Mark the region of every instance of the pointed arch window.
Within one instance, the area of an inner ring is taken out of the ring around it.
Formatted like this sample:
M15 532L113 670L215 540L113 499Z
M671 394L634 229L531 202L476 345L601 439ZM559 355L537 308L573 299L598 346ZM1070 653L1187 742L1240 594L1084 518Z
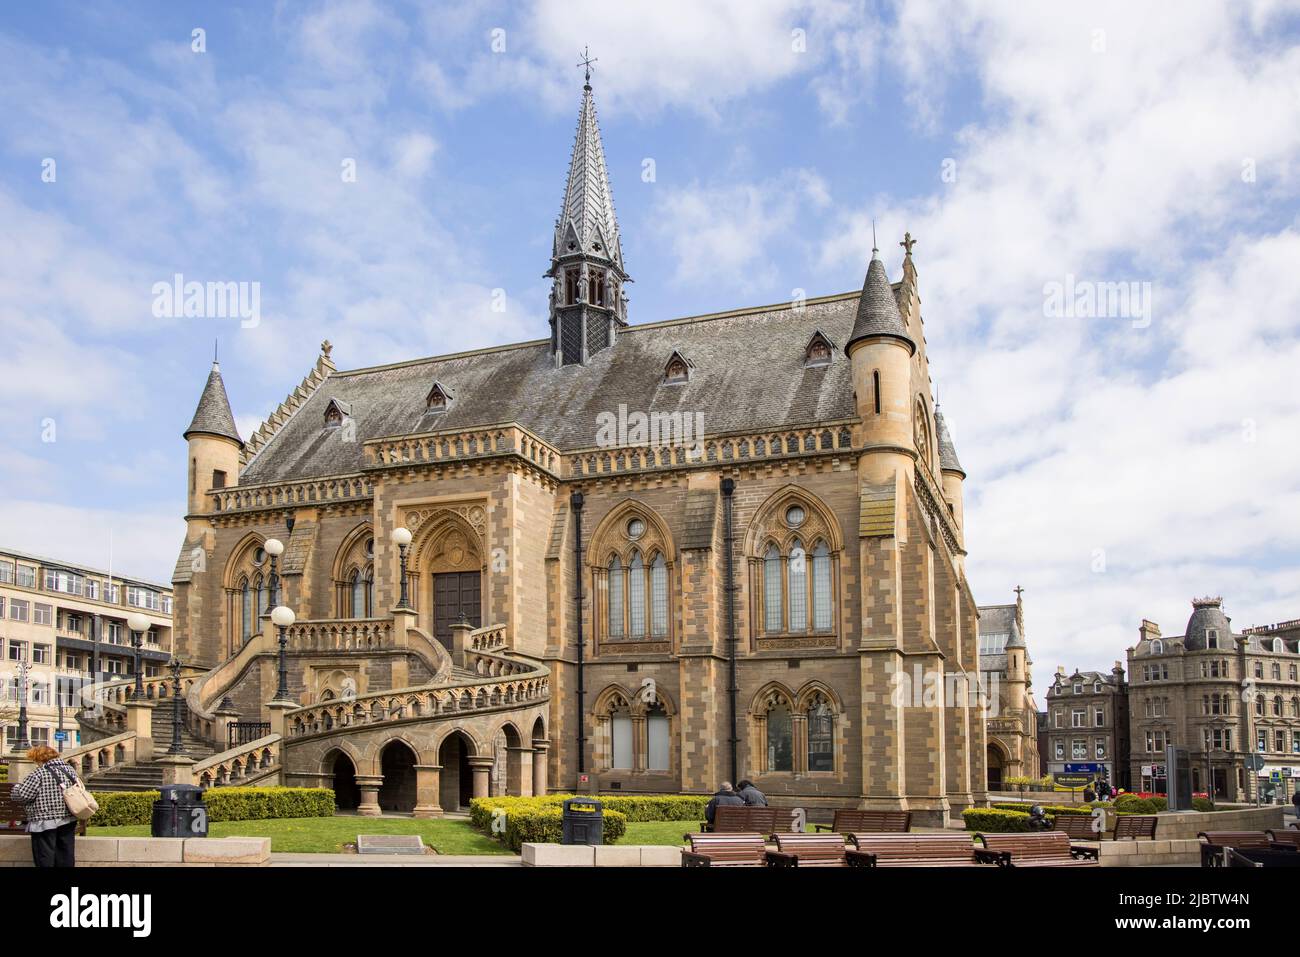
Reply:
M662 637L668 635L668 584L667 565L664 557L661 553L656 555L651 567L651 630L654 637Z
M259 574L255 580L256 603L255 604L256 617L259 617L265 613L268 601L267 589L263 577ZM256 631L256 625L254 627Z
M625 703L610 712L611 762L610 767L614 769L633 769L633 724L630 712Z
M765 629L770 633L780 632L783 628L784 620L782 603L781 558L779 551L774 544L769 546L763 561L765 620Z
M766 721L767 771L793 771L793 722L790 708L783 700L772 704L767 712Z
M793 632L806 631L808 626L808 609L807 556L802 543L796 538L791 546L788 565L789 621L788 629Z
M354 569L350 574L349 581L351 600L350 612L352 618L360 618L365 616L365 596L364 592L365 584L359 570Z
M247 579L243 579L241 590L241 638L244 643L251 639L254 618L253 605L254 596Z
M629 632L631 637L643 637L646 633L646 612L645 591L646 585L644 565L639 551L634 551L628 569Z
M670 723L668 715L662 704L657 703L646 711L647 755L647 771L670 771Z
M825 542L819 542L813 551L812 562L813 629L817 631L829 631L832 627L832 615L831 572L829 548Z
M812 771L834 771L834 713L825 696L819 693L813 697L806 711L807 735L807 770Z
M607 634L612 637L622 637L624 633L624 607L623 596L624 580L622 564L617 555L610 560L608 571L608 611Z

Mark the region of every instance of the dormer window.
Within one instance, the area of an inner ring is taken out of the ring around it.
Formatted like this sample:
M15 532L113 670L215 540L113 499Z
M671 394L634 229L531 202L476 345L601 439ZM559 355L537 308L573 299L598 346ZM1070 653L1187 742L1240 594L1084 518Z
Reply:
M446 387L438 382L434 382L426 398L426 414L444 412L449 406L453 397Z
M331 398L325 411L324 418L324 427L328 429L337 428L343 425L345 419L351 415L351 406L349 402L335 398Z
M832 341L820 331L816 331L806 346L804 367L818 367L825 366L831 363L834 352L834 347Z
M679 352L674 351L665 366L663 380L665 384L682 384L688 381L694 365Z

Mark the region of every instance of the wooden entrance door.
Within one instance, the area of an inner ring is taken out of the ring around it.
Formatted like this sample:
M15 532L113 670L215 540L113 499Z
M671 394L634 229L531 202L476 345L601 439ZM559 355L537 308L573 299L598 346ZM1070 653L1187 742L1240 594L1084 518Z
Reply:
M435 635L447 648L451 648L451 625L459 621L463 615L474 628L482 627L480 602L481 574L478 570L465 572L451 572L434 574L434 605Z

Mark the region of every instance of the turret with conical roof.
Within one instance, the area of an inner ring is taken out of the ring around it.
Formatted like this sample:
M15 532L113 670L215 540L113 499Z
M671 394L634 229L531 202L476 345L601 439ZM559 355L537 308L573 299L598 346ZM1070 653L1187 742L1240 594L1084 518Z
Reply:
M562 207L555 226L551 266L546 275L554 280L549 304L552 347L557 365L584 363L590 356L613 344L618 328L627 324L624 284L630 280L624 268L619 231L590 81L583 86L583 95Z
M859 469L865 483L876 486L892 485L899 474L910 475L914 460L915 436L912 407L914 390L912 361L916 348L901 313L884 265L874 247L857 309L854 327L844 349L850 360L857 407L861 424L858 444L872 453L860 459Z
M959 534L964 538L963 484L966 474L958 458L953 440L944 416L936 405L935 416L939 450L939 455L942 489Z
M189 445L187 513L193 515L211 511L206 493L211 489L231 486L237 483L243 444L239 436L218 364L215 358L190 425L183 434Z

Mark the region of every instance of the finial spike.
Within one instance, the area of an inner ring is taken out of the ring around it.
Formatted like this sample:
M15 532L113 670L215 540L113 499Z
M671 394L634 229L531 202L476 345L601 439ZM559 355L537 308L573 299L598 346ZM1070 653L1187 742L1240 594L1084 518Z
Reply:
M913 239L909 231L905 233L904 240L898 244L905 248L905 257L910 258L912 254L912 247L918 240Z
M873 240L872 255L872 259L877 258L878 251L876 232L876 222L873 216L872 223Z

